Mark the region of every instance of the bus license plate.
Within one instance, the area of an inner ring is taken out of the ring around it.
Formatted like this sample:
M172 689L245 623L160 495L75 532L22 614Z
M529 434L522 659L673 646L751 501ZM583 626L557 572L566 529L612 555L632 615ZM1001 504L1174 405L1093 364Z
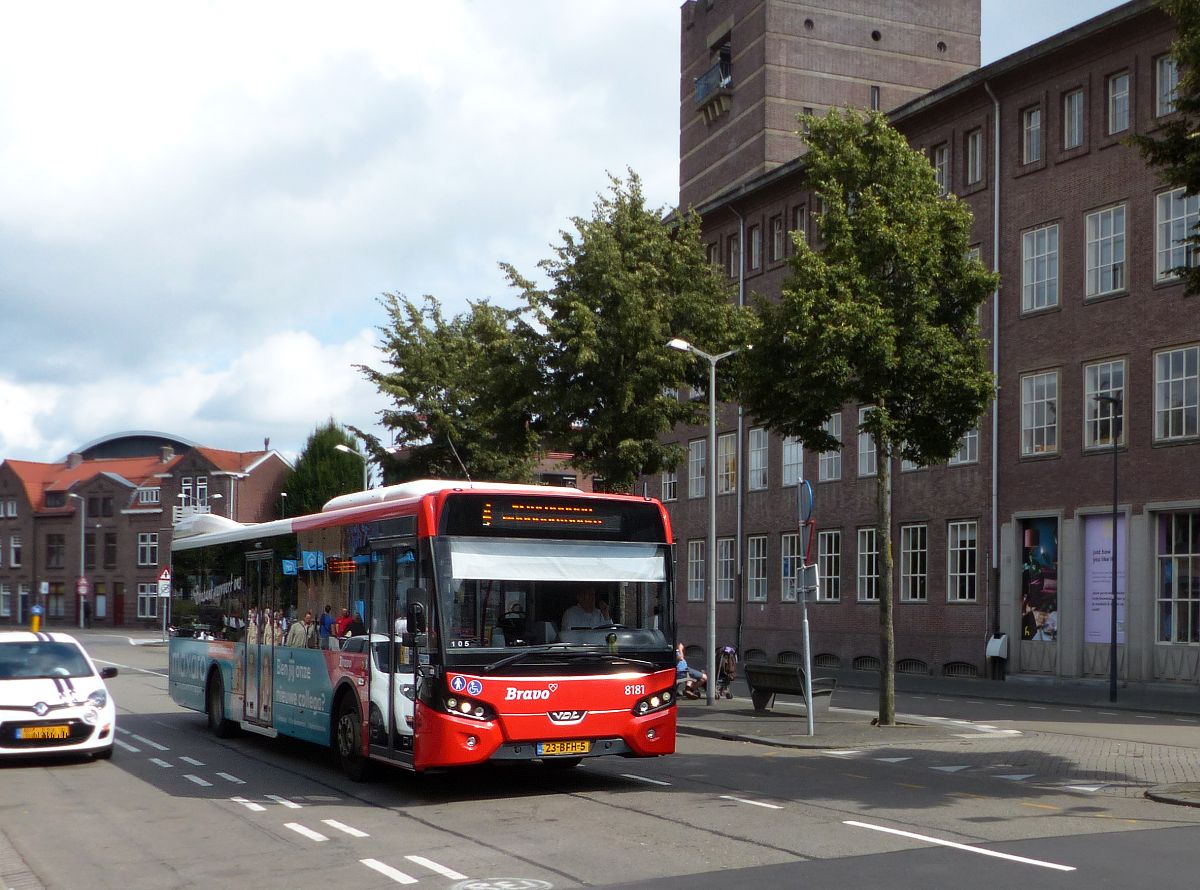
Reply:
M537 756L575 755L586 754L590 752L590 741L582 740L580 741L557 741L536 743Z
M68 739L70 732L68 725L43 725L42 726L17 727L16 736L20 739Z

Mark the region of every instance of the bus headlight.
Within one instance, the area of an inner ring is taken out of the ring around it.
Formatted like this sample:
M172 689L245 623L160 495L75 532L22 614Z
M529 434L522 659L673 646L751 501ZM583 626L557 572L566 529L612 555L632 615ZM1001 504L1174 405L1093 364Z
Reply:
M444 701L444 708L448 713L481 721L491 720L495 718L495 714L492 708L485 703L459 696L448 696Z
M636 716L642 716L669 708L675 704L675 696L673 690L666 689L639 699L631 712Z

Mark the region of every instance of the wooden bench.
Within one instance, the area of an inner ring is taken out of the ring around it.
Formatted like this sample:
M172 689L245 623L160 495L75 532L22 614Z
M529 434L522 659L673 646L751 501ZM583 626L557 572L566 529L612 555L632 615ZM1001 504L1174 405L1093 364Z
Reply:
M778 694L805 696L805 678L803 668L798 665L744 663L743 671L751 692L752 702L756 711L766 711L773 703L774 697ZM813 702L804 701L814 715L827 710L836 684L836 678L814 678L812 682Z

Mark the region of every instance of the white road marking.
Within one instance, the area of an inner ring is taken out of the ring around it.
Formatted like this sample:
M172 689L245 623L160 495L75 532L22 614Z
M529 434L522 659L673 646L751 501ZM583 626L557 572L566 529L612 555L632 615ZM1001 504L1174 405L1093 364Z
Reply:
M826 750L821 752L822 754L841 757L852 756L861 753L859 750Z
M1062 786L1067 790L1078 791L1088 793L1094 793L1107 786L1103 784L1095 784L1093 785L1074 785Z
M1072 713L1080 713L1082 709L1074 708L1062 708L1063 712Z
M965 703L975 705L982 705L983 703L982 701L972 700L966 700Z
M114 738L114 743L127 751L134 753L139 753L141 749L126 742L118 738Z
M1009 774L1007 775L998 775L997 778L1013 781L1022 781L1032 777L1036 774Z
M969 768L969 765L956 765L952 766L938 766L930 767L931 769L948 773L955 773Z
M359 861L368 867L398 883L405 884L413 884L418 882L416 879L402 872L375 859L363 859Z
M166 678L169 676L167 673L135 667L116 662L107 661L99 659L93 659L96 663L115 666L120 670L136 672Z
M1096 712L1101 716L1118 716L1116 712Z
M180 760L191 765L199 767L206 765L203 762L187 756L180 756Z
M167 761L163 760L159 758L150 758L150 762L164 768L172 768L175 766Z
M200 777L190 774L185 774L185 778L194 783L202 787L210 787L213 784Z
M302 805L280 796L269 794L264 796L290 809L298 809L302 808Z
M669 787L671 783L654 779L633 774L621 774L623 777L643 782L660 786L665 786Z
M1154 720L1158 719L1158 715L1136 714L1134 716L1140 719Z
M1021 863L1067 872L1076 871L1075 867L1028 858L946 840L897 829L849 820L845 820L843 824L891 834L951 848Z
M160 751L168 751L171 749L154 741L139 735L130 733L132 738L150 747Z
M409 855L404 858L414 863L422 866L443 876L452 880L466 880L467 876L439 864L422 856Z
M285 823L284 826L316 842L323 842L329 840L326 836L297 823Z
M770 809L779 810L784 808L778 805L757 801L750 800L728 795L721 795L719 798Z
M248 809L255 812L263 812L267 809L260 804L248 800L242 797L234 797L229 799L244 806Z
M230 774L223 772L217 772L217 776L235 784L245 784L244 780Z
M891 758L874 758L877 760L882 762L893 763L897 763L906 761L912 759L909 757L893 757Z
M1044 706L1031 705L1027 705L1030 709L1039 710L1047 710L1048 708Z
M1011 703L1007 703L997 702L996 705L1000 707L1004 707L1011 708L1016 707L1016 705Z
M321 821L330 827L352 836L361 838L365 837L369 837L369 834L358 829L352 827L333 819L325 819Z

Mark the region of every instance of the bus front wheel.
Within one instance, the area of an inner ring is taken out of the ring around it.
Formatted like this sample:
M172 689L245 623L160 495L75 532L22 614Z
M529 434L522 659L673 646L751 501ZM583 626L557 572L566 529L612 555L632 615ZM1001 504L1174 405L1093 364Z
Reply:
M363 753L361 719L356 704L351 696L342 697L336 712L333 735L335 757L340 768L352 781L361 782L368 780L370 763Z

